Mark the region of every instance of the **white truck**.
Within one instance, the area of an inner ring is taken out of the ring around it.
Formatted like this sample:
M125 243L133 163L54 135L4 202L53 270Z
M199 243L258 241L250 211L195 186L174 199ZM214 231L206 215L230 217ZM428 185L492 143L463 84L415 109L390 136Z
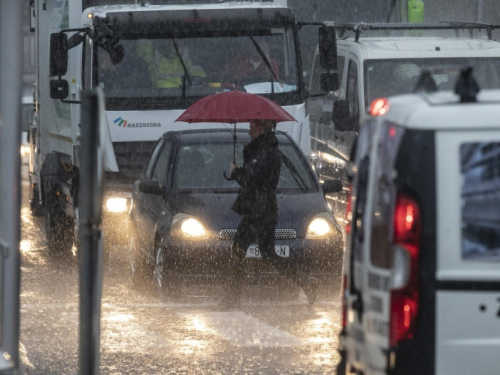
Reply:
M298 27L292 10L283 6L284 2L212 0L196 1L172 0L145 1L115 0L35 0L36 27L38 51L35 124L29 133L33 151L30 165L31 209L34 215L44 215L49 250L56 253L71 249L79 216L80 95L82 91L98 87L104 91L108 134L105 166L104 231L108 240L125 238L127 217L131 203L131 186L138 176L152 147L165 131L192 128L231 127L226 124L190 124L174 122L187 107L204 96L229 90L238 89L270 98L287 110L298 122L279 123L278 129L289 133L307 156L310 152L310 135L309 118L306 114L304 87L298 41ZM251 76L242 64L244 58L250 59L253 67L259 74ZM332 67L335 57L331 53L326 57Z

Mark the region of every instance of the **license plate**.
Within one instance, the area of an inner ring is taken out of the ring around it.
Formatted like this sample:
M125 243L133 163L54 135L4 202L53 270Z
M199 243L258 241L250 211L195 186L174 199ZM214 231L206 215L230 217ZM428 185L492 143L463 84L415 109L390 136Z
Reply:
M288 258L290 254L290 250L288 245L275 245L275 251L277 255L281 257ZM246 257L249 258L261 258L261 256L259 248L257 245L250 245L248 249L247 248Z

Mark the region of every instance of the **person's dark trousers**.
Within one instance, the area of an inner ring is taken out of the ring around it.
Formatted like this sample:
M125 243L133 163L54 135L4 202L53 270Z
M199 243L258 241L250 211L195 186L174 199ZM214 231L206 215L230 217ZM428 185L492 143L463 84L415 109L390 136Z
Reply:
M292 263L276 254L275 249L275 228L277 221L277 214L273 214L262 217L243 216L238 228L231 250L231 257L232 277L225 297L222 304L228 307L239 307L244 275L243 269L243 265L248 247L253 243L257 243L261 255L264 261L271 263L281 274L290 278L297 283L303 288L311 303L311 292L316 293L316 285L311 286L311 278L304 277L300 277L296 263Z

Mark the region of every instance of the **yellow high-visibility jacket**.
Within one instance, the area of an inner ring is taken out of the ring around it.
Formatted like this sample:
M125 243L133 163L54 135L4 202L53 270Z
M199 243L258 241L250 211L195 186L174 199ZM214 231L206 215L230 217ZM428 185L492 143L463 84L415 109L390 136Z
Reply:
M182 78L185 74L180 58L176 55L172 58L168 58L153 49L152 43L139 43L137 46L137 53L147 64L149 69L152 81L153 87L158 88L176 88L182 86ZM196 76L199 77L206 77L206 74L200 66L193 66L191 59L187 57L183 59L190 77Z

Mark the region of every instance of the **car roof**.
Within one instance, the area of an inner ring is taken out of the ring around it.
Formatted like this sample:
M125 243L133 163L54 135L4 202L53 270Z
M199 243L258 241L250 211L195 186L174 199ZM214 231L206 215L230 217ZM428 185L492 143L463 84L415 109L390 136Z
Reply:
M477 102L461 103L459 96L451 91L446 91L434 93L427 93L411 94L389 97L389 111L380 119L408 128L435 130L472 129L476 130L483 129L500 128L500 90L482 90L477 96Z
M193 130L171 131L165 133L162 137L164 138L168 136L177 136L180 144L207 143L233 143L233 129L227 128L229 129L197 129ZM235 143L249 143L251 139L246 129L237 129L236 134L237 138ZM279 131L274 132L278 138L278 142L283 144L288 143L293 143L289 136L285 132Z
M338 40L338 44L339 48L348 49L354 53L363 53L363 59L383 59L418 58L441 58L464 57L500 57L500 42L484 38L470 39L472 38L420 37L393 37L389 36L379 37L365 37L361 36L358 42L351 38Z

